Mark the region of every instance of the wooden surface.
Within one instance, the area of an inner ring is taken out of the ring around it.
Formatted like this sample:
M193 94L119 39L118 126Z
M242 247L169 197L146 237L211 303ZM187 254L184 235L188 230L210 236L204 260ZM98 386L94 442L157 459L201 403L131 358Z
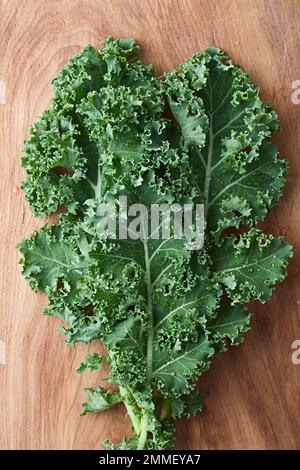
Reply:
M221 449L228 448L291 449L300 448L300 365L293 365L291 343L300 336L300 105L291 103L292 82L300 78L299 40L300 2L296 0L189 0L124 0L120 1L48 0L0 0L0 78L6 86L5 104L0 104L1 180L1 245L1 319L0 338L6 345L6 365L0 365L0 448L8 449L98 449L104 437L118 440L129 427L119 408L105 414L80 417L81 403L84 399L83 387L95 385L97 380L95 372L80 376L74 372L88 348L81 345L74 350L65 345L63 338L56 330L60 322L40 314L47 301L44 296L34 294L21 277L16 246L18 241L44 223L34 219L19 189L24 174L19 161L23 141L28 135L28 127L46 107L52 95L50 81L71 56L88 43L96 45L107 36L132 37L142 46L141 58L154 63L159 73L175 67L195 52L211 44L224 48L253 78L261 88L263 98L271 102L279 114L283 130L275 139L283 156L291 162L285 196L264 224L265 229L276 234L284 234L295 247L295 254L289 268L289 278L276 291L271 301L265 305L253 305L254 316L252 329L243 345L214 360L212 368L199 380L199 386L206 396L206 410L189 422L181 420L177 426L177 449Z

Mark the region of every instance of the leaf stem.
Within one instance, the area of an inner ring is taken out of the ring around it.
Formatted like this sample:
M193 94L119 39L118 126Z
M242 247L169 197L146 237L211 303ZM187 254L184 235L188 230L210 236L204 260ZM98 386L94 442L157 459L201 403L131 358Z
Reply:
M147 440L149 421L149 409L138 406L133 395L128 388L120 386L120 393L132 424L134 432L138 438L137 449L140 450L144 449ZM146 368L146 385L151 386L151 381L153 365L153 337L154 333L153 322L153 314L152 295L153 289L151 277L151 271L150 267L151 263L148 250L147 239L144 239L143 243L145 260L145 269L147 289L147 308L148 314L147 337Z
M147 239L144 239L143 244L144 248L145 264L145 268L147 288L147 305L148 315L147 338L146 368L146 384L149 385L151 384L152 371L153 365L153 337L154 333L153 326L153 317L152 294L153 288L152 286L150 265L151 263L148 250ZM139 437L137 447L138 451L144 449L147 438L148 433L149 415L149 411L146 409L142 409L142 416L139 431L137 434Z
M209 80L210 92L210 114L209 121L210 119L209 128L209 143L207 163L206 167L205 182L204 188L205 202L205 219L207 218L209 206L208 202L209 200L209 193L211 178L212 157L213 155L213 145L214 141L213 128L212 105L212 95L211 84Z
M151 278L150 263L147 242L148 241L144 240L145 265L146 271L147 293L147 303L148 317L147 340L147 364L146 381L149 386L151 379L152 373L153 351L153 318L152 295L152 283Z
M140 436L139 437L137 448L137 450L142 450L144 449L147 438L148 426L149 417L148 410L144 410L143 413L141 424Z
M132 423L133 428L136 435L139 435L141 431L141 420L139 415L139 411L137 407L134 402L134 398L130 392L129 390L128 390L124 387L120 386L119 389L120 389L120 393L123 399L124 404L128 413L128 415Z

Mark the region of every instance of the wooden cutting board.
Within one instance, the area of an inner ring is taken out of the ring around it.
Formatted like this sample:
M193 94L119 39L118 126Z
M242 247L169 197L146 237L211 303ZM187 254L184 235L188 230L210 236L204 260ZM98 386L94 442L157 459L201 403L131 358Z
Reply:
M177 449L250 449L300 449L300 366L292 363L292 342L300 337L300 124L300 104L292 104L293 81L300 80L299 40L300 4L298 0L125 0L119 1L97 0L0 0L0 34L1 54L0 63L1 221L0 225L1 275L1 315L0 344L6 355L6 364L0 364L1 396L0 445L1 449L97 449L105 437L118 441L129 427L120 407L103 414L80 417L81 403L85 397L83 388L97 384L96 373L78 375L74 371L88 350L87 346L67 347L57 329L61 322L41 315L46 298L32 292L21 276L16 243L45 223L32 216L20 190L20 182L25 177L19 161L23 141L28 135L28 127L47 106L52 95L50 82L66 61L88 43L96 45L109 34L115 37L132 37L140 44L142 60L154 63L158 73L169 71L195 52L211 44L224 48L253 78L260 87L263 99L270 101L277 111L284 131L274 137L282 156L289 160L290 168L285 194L278 207L268 217L263 226L267 232L285 235L295 248L295 255L290 265L288 279L277 288L271 301L265 305L252 305L254 316L251 330L242 346L235 348L213 361L213 366L199 381L199 387L206 397L206 409L193 420L177 422ZM101 348L93 344L92 350Z

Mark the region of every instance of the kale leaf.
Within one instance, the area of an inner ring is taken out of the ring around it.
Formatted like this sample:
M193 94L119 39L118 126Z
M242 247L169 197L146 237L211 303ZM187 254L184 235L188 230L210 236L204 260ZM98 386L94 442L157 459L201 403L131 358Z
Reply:
M268 301L275 285L284 279L292 248L282 239L265 234L256 227L281 196L287 164L277 157L277 149L270 141L271 133L279 128L276 113L261 101L258 89L246 74L219 49L211 47L187 60L179 69L157 78L152 67L132 58L140 49L132 40L108 38L100 49L89 46L71 60L53 82L54 94L51 105L32 127L30 137L25 144L22 163L27 172L23 187L26 198L37 217L45 217L63 206L67 209L55 225L46 225L19 245L22 256L23 273L33 289L44 292L50 300L45 313L61 318L67 325L62 330L69 344L100 340L106 348L107 357L90 354L77 371L100 370L106 362L109 368L107 383L117 385L118 391L97 387L86 390L89 401L83 405L83 414L102 411L123 402L132 423L133 436L116 445L106 442L105 447L123 449L165 449L173 446L173 418L194 416L202 407L202 398L194 391L196 379L209 367L213 356L225 351L230 344L239 344L249 328L250 316L244 303L254 300ZM119 200L120 196L126 197L130 204L204 204L205 231L204 244L200 250L187 248L187 239L177 237L173 231L163 239L146 230L146 218L140 219L141 237L115 238L99 233L99 205Z

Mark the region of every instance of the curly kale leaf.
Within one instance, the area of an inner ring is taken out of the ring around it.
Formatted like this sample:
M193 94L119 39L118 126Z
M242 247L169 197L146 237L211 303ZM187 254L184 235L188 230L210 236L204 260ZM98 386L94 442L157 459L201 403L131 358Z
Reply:
M239 345L249 327L251 317L243 303L254 300L264 302L269 299L276 284L284 279L291 248L283 239L264 234L256 226L281 196L287 164L278 158L276 148L269 140L271 133L278 128L277 116L270 106L263 103L249 77L220 50L212 47L192 57L177 70L157 79L152 67L132 58L139 50L132 40L115 40L108 38L100 49L88 46L65 66L53 83L55 94L50 106L35 124L25 145L22 163L28 173L23 185L26 199L37 216L44 217L64 205L68 213L61 214L56 225L46 225L32 236L20 243L23 273L33 289L47 293L49 302L45 313L61 318L67 324L61 329L70 345L100 339L108 355L89 354L77 371L108 369L109 376L106 380L114 389L97 387L86 390L89 401L83 405L83 413L104 411L122 402L132 423L133 436L116 445L106 441L106 448L129 449L164 449L173 446L173 420L181 416L194 416L202 407L202 397L194 391L197 378L209 367L213 356L224 352L230 344ZM120 196L127 198L128 204L159 205L203 203L206 228L203 248L190 251L186 238L177 237L173 229L166 238L162 238L163 220L159 226L157 235L151 228L151 217L139 217L139 237L129 232L128 238L104 236L98 231L102 220L99 210L100 205L119 201ZM172 119L166 117L167 104L173 115ZM237 232L243 224L244 234Z
M89 402L83 404L83 410L81 414L82 416L89 412L98 412L105 411L111 407L121 402L122 399L119 393L114 392L110 390L104 390L100 387L93 388L86 388L85 391L89 399Z
M286 161L277 159L277 149L269 140L271 133L279 127L276 114L269 105L264 105L259 96L259 90L250 80L249 76L238 67L234 65L225 53L211 46L205 52L197 54L180 67L179 71L175 71L166 75L165 80L167 87L168 102L181 130L181 147L189 152L194 178L194 183L198 189L199 196L205 204L208 229L214 237L218 237L225 228L238 227L242 224L252 225L264 218L270 208L277 202L281 195L287 166Z

